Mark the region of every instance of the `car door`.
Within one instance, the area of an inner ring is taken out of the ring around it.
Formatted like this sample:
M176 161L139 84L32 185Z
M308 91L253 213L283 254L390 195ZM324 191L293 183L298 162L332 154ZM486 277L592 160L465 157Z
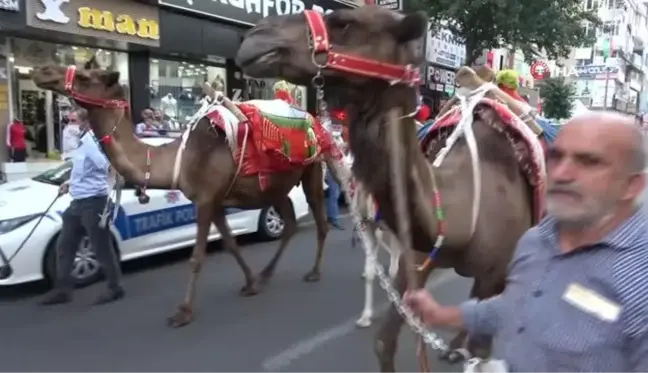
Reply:
M179 235L182 231L182 227L191 224L195 221L195 215L192 204L185 198L178 198L183 195L178 191L172 191L157 189L147 189L150 200L148 204L140 204L135 194L135 189L131 187L124 190L122 207L115 225L122 236L122 254L138 256L146 252L163 251L188 239Z

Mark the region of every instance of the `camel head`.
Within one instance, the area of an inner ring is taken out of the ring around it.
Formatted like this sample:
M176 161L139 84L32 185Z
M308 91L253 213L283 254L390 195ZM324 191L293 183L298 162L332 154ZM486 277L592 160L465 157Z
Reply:
M322 17L330 47L328 55L335 53L371 61L396 65L411 65L416 68L422 62L421 43L427 31L427 17L417 13L405 15L376 6L366 6L361 8L338 10ZM266 17L247 33L238 52L237 63L247 75L259 78L281 77L295 84L308 85L319 72L318 65L323 65L327 60L327 52L313 53L312 30L305 14ZM326 80L326 86L334 85L359 88L373 78L335 68L335 64L329 62L328 67L321 70Z
M31 77L35 84L40 88L53 91L66 96L74 100L78 105L88 109L99 107L109 107L111 103L122 102L125 100L125 92L119 83L119 72L112 72L101 69L93 56L85 65L84 68L79 68L55 65L49 65L36 67L32 70Z

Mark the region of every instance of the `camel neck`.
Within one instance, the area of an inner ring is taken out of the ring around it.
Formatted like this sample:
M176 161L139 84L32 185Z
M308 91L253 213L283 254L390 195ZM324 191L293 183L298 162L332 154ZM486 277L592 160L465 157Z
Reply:
M107 145L102 146L111 163L115 168L126 180L137 185L163 189L171 189L172 181L172 166L181 141L177 139L170 143L159 146L151 146L138 139L134 133L133 124L128 114L119 109L95 108L89 108L89 122L97 139L107 135L112 135L112 141ZM145 176L146 172L150 172L150 179L146 183ZM150 158L150 166L147 165L147 158Z
M378 169L384 169L389 163L389 153L386 146L387 126L387 112L394 108L399 109L400 116L406 116L414 111L417 103L414 90L409 87L395 86L387 89L368 90L361 95L356 95L348 100L349 104L346 109L349 117L349 145L354 157L354 173L365 183L369 183L373 185L389 185L389 172L374 172ZM404 148L410 151L415 145L411 143L416 141L416 126L411 118L401 118L400 129L402 133L401 137L408 145ZM419 155L424 159L422 153L411 151L411 155L415 157Z

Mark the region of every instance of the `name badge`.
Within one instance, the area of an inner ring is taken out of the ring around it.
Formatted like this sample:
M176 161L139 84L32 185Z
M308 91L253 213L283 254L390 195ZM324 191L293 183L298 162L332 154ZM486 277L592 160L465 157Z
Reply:
M609 322L614 322L618 320L622 308L616 303L607 299L595 292L576 283L572 283L567 288L562 297L562 299L574 306L603 320Z

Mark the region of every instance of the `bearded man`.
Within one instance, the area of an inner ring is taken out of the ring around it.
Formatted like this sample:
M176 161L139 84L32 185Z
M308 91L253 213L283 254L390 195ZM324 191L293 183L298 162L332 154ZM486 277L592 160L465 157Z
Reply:
M648 220L638 201L645 186L646 153L642 133L634 124L632 118L613 113L590 112L572 119L562 128L547 154L548 185L546 198L547 216L520 239L510 265L506 289L502 294L485 300L470 300L457 307L440 306L425 290L406 293L404 300L428 325L464 328L472 335L493 335L493 358L503 360L509 371L589 371L648 372L648 287L645 280L648 269Z

